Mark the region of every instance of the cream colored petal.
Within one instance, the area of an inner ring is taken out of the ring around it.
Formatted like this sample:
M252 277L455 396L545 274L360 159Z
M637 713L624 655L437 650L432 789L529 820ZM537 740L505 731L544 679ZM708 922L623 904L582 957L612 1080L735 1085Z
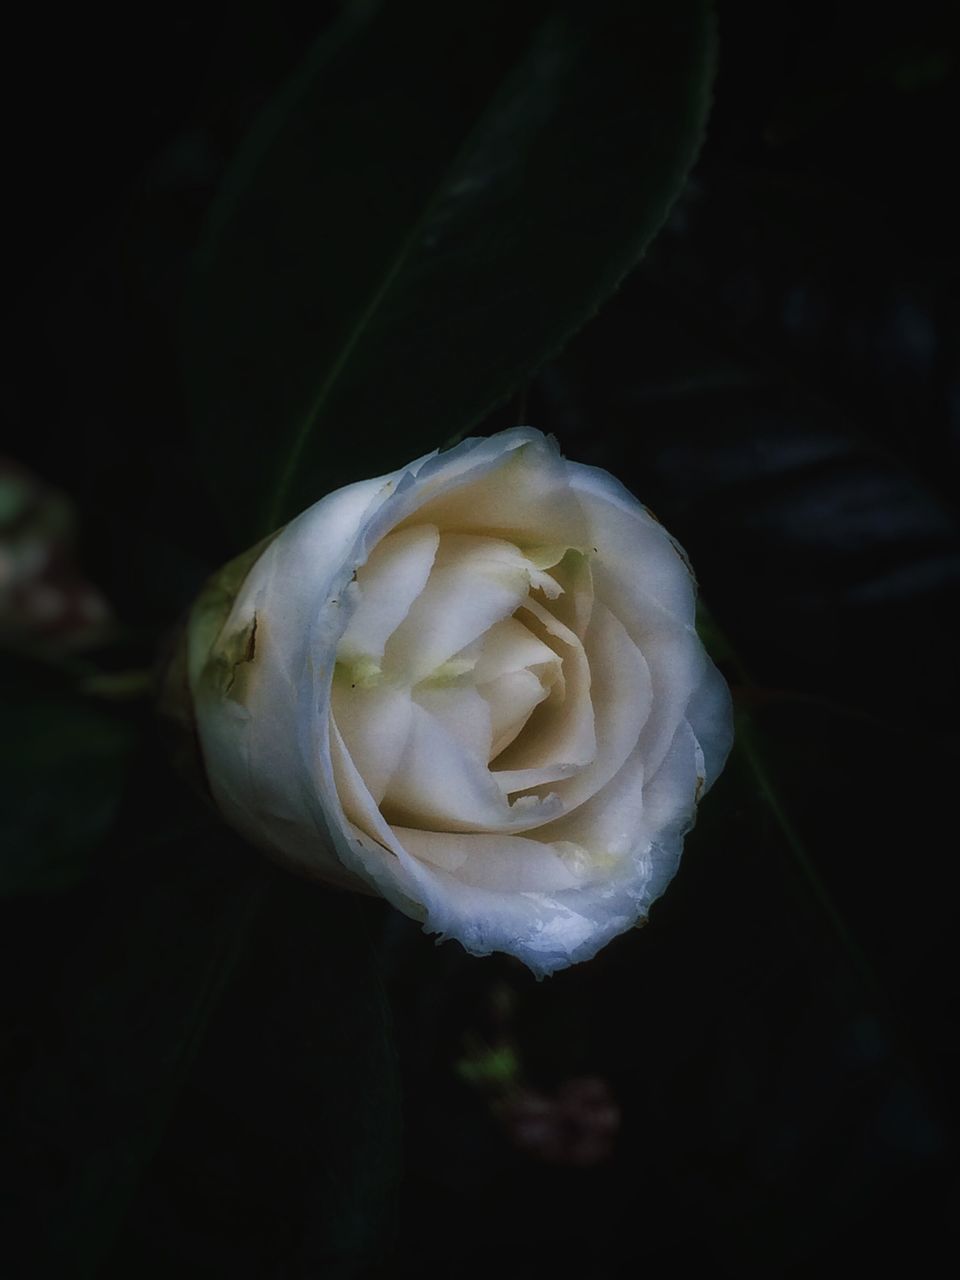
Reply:
M694 693L705 679L708 666L712 670L692 621L684 621L679 613L692 612L692 579L677 555L673 558L679 584L677 591L677 611L673 612L651 595L645 594L646 582L643 575L635 575L645 583L643 591L630 582L626 586L601 555L594 563L593 570L598 599L617 602L616 612L631 638L643 655L649 669L653 692L651 711L643 733L644 762L648 776L657 770ZM691 594L689 610L685 603L688 590ZM660 530L663 539L669 542L666 533ZM621 488L611 477L611 483Z
M440 534L434 525L418 524L409 528L389 534L374 548L366 563L357 570L357 582L349 590L358 600L338 647L338 657L345 662L361 657L373 658L378 662L382 659L386 642L407 615L413 603L425 587L437 552Z
M559 670L561 665L558 654L529 630L518 618L510 617L490 628L485 634L477 650L477 659L474 675L475 682L480 685L504 674L544 664L550 664Z
M649 669L644 655L632 640L623 624L610 608L598 601L594 604L585 650L593 677L591 691L596 728L597 751L590 767L564 787L565 803L570 807L581 802L616 774L635 747L651 713L655 697Z
M415 687L413 697L416 704L431 715L460 746L481 765L485 766L490 754L492 739L491 714L489 704L474 687L466 685L431 686L422 684Z
M453 482L448 481L446 492L424 503L419 518L435 522L439 527L502 537L512 542L538 546L545 544L584 546L589 535L588 524L569 482L569 464L560 454L554 441L538 432L523 428L502 435L504 444L519 442L518 446L483 460L479 450L474 455L475 465ZM443 454L435 461L442 464Z
M330 726L330 753L338 800L346 817L361 831L385 848L390 849L396 842L393 831L383 818L354 764L335 719L331 715Z
M583 847L599 866L608 865L611 860L621 860L642 847L645 838L642 825L644 805L644 767L639 748L635 747L617 773L584 802L559 818L538 829L538 838L550 841L570 841Z
M486 478L507 463L511 454L529 444L540 446L548 438L534 428L522 426L506 430L490 437L468 437L452 448L443 451L435 450L418 458L388 478L395 481L397 505L415 507L426 519L429 506L433 501L457 490L466 483Z
M650 717L644 728L640 743L646 771L650 777L658 770L680 724L684 719L693 695L700 686L707 670L708 660L694 628L670 622L649 629L641 638L641 647L649 668L653 690L653 701Z
M393 830L395 837L409 854L430 866L455 875L469 858L469 851L465 844L468 837L458 833L434 832L399 826L395 826ZM505 837L494 836L486 838L502 841Z
M594 758L597 748L591 699L591 679L590 666L580 639L538 602L530 598L524 604L522 616L528 616L531 627L538 627L543 638L554 642L554 651L562 655L564 678L563 697L559 688L537 708L521 735L496 759L494 772L502 776L500 784L511 791L537 785L545 778L523 781L528 770L531 779L542 770L554 770L554 777L567 777L571 767L583 766Z
M530 588L530 575L520 554L504 555L501 544L489 539L476 538L451 540L442 536L434 569L425 588L385 647L384 668L415 684L424 679L499 622L511 615L526 597Z
M650 901L660 896L678 869L684 836L695 824L698 793L702 793L703 757L690 726L685 721L680 724L656 774L646 783L644 790L644 808L638 836L648 848L648 876L646 890Z
M590 546L596 550L592 556L595 572L602 568L612 579L615 595L598 581L598 595L610 603L616 602L617 613L630 630L636 611L642 611L645 602L650 599L682 622L693 623L695 607L695 584L685 556L674 539L621 483L604 470L569 462L571 485L581 503L590 527Z
M571 778L583 770L584 766L579 764L559 761L559 762L535 768L512 770L491 770L492 775L502 792L507 796L525 792L535 788L542 788Z
M534 671L525 669L507 672L479 686L477 691L486 701L490 710L492 738L488 761L494 759L513 741L526 725L534 709L550 695L550 686L546 681L547 676L554 674L554 667Z
M701 749L704 759L704 793L712 786L725 764L733 743L733 709L730 691L724 678L708 658L699 684L686 708L685 715Z
M551 892L576 887L581 881L556 850L548 844L521 836L431 832L399 827L394 832L408 852L428 863L454 873L461 883L475 887L495 890L500 893Z
M579 498L589 523L594 568L603 567L616 581L621 594L612 597L598 584L599 598L616 601L618 615L631 631L631 617L627 601L649 599L683 622L694 622L695 586L686 557L677 542L620 481L601 468L570 462L571 486Z
M336 642L344 626L341 595L355 565L354 550L366 524L382 509L392 487L388 477L349 486L326 497L286 525L252 570L237 601L238 607L257 596L262 623L270 630L270 651L266 661L272 671L282 672L289 678L298 677L308 636L313 635L314 649L330 660L331 671ZM316 636L315 622L322 612L326 618L322 636Z
M679 821L691 826L702 781L702 753L691 728L686 721L681 721L657 771L647 780L644 790L644 802L641 823L645 838L653 842Z
M471 954L481 955L500 950L518 956L535 974L543 975L589 958L644 914L653 898L651 858L631 859L618 878L552 891L501 892L465 884L455 872L467 861L442 832L430 850L434 862L410 854L400 836L407 834L403 828L381 830L378 840L396 855L371 847L371 838L346 820L332 832L341 856L348 867L371 880L396 907L423 920L426 931L458 939ZM339 812L344 799L355 815L365 789L355 770L352 782L338 764L336 785L320 771L326 812ZM347 775L352 767L334 728L331 743L336 764L338 750L344 759ZM367 821L375 825L382 818L367 796ZM670 861L669 837L665 835L662 862ZM674 858L679 855L679 840L675 843Z
M563 666L559 654L538 638L516 618L511 617L491 628L468 652L476 652L477 659L472 678L491 709L492 733L491 760L504 750L523 728L533 710L557 687L558 696L562 696L564 688Z
M585 647L593 677L591 694L596 727L596 755L586 767L566 780L553 784L550 789L560 797L565 812L571 812L601 789L617 774L640 741L655 698L646 661L620 622L606 606L596 602Z
M559 812L558 803L551 798L533 798L517 807L509 806L484 764L460 745L435 718L414 703L410 732L404 752L391 780L381 808L389 821L395 824L440 831L506 831L520 828L536 818L554 816Z
M554 616L583 640L589 625L595 593L591 565L592 549L586 553L570 547L557 565L550 568L551 575L561 588L561 595L550 608Z
M332 708L346 747L356 767L376 803L382 800L405 747L411 724L411 697L408 688L384 684L371 687L350 687L345 677L338 676L332 687Z
M296 709L301 690L311 679L308 650L321 612L333 633L340 623L337 602L350 551L364 524L383 501L383 481L376 478L333 493L290 523L270 544L250 568L216 637L209 635L202 622L206 596L201 596L190 622L189 675L195 706L197 729L211 791L229 824L254 843L300 862L313 873L341 881L345 877L325 829L317 823L308 799L313 782L300 751ZM243 661L232 669L221 662L224 655L238 656L237 639L245 639ZM332 671L333 645L324 644L329 660L328 671Z
M645 777L641 748L635 749L615 777L576 810L538 829L538 838L555 842L570 841L582 845L599 864L640 858L648 868L647 891L651 901L661 893L677 868L682 837L693 824L702 775L702 753L687 721L681 722L654 777Z

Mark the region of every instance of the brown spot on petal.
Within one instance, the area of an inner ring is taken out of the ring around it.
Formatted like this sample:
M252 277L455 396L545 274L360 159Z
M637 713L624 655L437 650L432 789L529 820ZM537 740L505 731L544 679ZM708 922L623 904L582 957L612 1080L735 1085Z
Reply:
M211 654L211 665L215 668L217 681L224 696L243 705L247 698L254 669L260 632L259 615L254 611L251 621L241 629L220 639L215 652Z

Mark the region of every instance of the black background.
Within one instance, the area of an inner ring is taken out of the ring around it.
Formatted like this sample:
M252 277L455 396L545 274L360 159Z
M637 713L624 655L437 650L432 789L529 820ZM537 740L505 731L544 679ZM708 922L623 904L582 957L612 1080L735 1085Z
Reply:
M36 895L5 910L7 1124L3 1192L32 1243L48 1234L63 1186L101 1142L100 1113L83 1092L99 1067L70 1060L70 1016L98 1007L100 977L125 965L122 930L91 949L97 920L136 931L136 906L203 867L188 896L201 930L207 901L240 867L268 877L287 914L282 938L264 925L165 1114L154 1157L117 1190L126 1208L99 1275L285 1277L444 1268L488 1274L674 1274L691 1265L721 1276L814 1274L829 1266L909 1265L923 1275L955 1232L956 1016L953 967L957 688L955 605L960 556L957 504L956 196L957 30L951 6L719 5L720 67L707 141L688 187L644 262L594 320L484 430L524 421L557 435L568 457L609 467L685 544L723 641L713 638L738 702L744 742L704 809L676 880L644 931L619 940L595 961L539 984L507 958L474 960L375 903L351 904L351 921L374 938L396 1029L404 1114L403 1171L390 1237L355 1264L333 1260L324 1224L347 1211L303 1120L336 1082L314 1066L338 1049L303 1021L337 999L336 973L315 974L308 890L211 839L165 844L147 871L115 845L97 878L62 893ZM187 258L227 157L324 19L324 8L244 5L227 16L174 6L112 13L19 14L11 34L5 294L14 336L4 450L70 495L80 512L83 568L122 609L127 630L110 663L147 661L207 573L235 550L193 476L178 388L174 325ZM526 1086L549 1095L572 1077L601 1076L623 1115L611 1156L575 1169L518 1147L490 1101L456 1066L478 1042L512 1046ZM165 768L148 729L124 811L157 822L148 779ZM171 914L147 943L173 973L189 951L174 894ZM340 1118L347 1135L379 1124L355 1091ZM41 1274L72 1275L69 1231L62 1255ZM135 995L134 1004L168 999L164 984Z

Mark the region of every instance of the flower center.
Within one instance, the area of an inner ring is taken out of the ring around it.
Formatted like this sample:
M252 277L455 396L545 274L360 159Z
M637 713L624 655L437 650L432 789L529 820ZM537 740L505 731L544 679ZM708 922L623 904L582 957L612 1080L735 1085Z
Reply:
M385 536L357 575L352 591L356 606L338 646L332 710L348 749L375 802L389 821L432 829L495 829L512 826L539 806L556 806L548 786L582 769L595 754L588 668L579 634L559 617L561 600L573 622L576 608L563 581L571 576L566 547L523 549L503 539L438 530L424 523Z

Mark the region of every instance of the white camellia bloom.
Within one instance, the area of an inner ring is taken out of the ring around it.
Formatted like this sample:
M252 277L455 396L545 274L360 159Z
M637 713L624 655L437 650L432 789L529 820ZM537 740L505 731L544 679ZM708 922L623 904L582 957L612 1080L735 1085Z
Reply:
M732 740L729 691L700 644L694 625L695 585L681 549L637 500L607 472L564 460L551 438L519 427L419 459L397 472L334 491L213 580L194 608L188 630L188 677L208 784L226 820L247 838L327 882L377 891L429 930L459 940L470 953L508 952L542 975L584 959L643 917L674 874L701 795L720 772Z

